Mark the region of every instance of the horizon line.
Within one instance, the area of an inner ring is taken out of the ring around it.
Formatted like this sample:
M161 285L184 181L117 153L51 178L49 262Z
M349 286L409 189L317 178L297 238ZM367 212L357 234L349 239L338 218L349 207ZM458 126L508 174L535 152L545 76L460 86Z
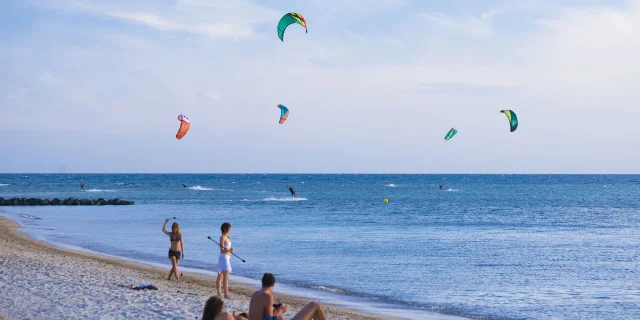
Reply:
M132 174L145 175L202 175L640 175L640 173L374 173L366 172L344 173L333 173L329 172L323 173L307 173L303 172L295 173L253 172L208 173L184 172L185 173L175 172L152 172L148 173L140 172L77 172L71 173L49 172L0 172L0 175L18 175L22 174L43 175L51 174L68 175L85 175L89 174L102 175L112 174L119 175Z

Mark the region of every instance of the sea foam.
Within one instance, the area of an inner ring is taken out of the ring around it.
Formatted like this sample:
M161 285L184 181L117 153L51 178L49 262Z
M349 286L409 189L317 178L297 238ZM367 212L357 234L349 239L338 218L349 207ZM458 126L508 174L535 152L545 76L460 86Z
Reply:
M198 185L196 186L188 187L189 190L202 191L211 191L214 189L210 188L204 187Z
M278 201L282 202L295 201L304 201L308 200L307 198L297 197L298 198L288 197L277 198L273 197L271 197L263 199L263 201Z

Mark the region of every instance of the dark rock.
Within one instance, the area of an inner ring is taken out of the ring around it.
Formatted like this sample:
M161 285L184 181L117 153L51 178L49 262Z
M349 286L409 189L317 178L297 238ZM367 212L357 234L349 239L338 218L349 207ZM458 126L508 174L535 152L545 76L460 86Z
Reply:
M134 205L133 201L122 200L118 198L106 200L102 198L96 199L98 200L69 198L62 200L55 198L51 200L47 199L31 198L14 198L6 199L0 196L0 206L35 206L58 205L69 205L73 206L80 205L86 206L97 205Z

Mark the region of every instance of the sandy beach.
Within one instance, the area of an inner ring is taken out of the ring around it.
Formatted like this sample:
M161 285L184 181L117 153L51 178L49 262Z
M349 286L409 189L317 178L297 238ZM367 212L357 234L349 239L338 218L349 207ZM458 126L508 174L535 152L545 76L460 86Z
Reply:
M195 319L200 316L205 302L215 291L215 278L185 272L181 283L166 281L168 271L119 259L59 248L32 239L19 231L20 226L12 220L0 217L0 319ZM245 285L232 283L231 299L225 300L226 311L247 311L250 297L256 289ZM373 316L325 305L329 319L393 319ZM291 311L284 316L290 318L307 302L290 296L278 295L276 285L275 300L291 305ZM154 284L158 291L136 291L127 287L144 283Z

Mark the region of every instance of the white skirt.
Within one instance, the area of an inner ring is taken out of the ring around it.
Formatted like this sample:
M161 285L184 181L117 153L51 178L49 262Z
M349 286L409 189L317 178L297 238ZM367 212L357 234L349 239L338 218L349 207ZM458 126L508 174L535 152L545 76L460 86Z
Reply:
M230 255L222 254L219 255L219 256L217 268L219 273L223 272L221 271L226 271L230 273L232 272L232 269L230 263Z

